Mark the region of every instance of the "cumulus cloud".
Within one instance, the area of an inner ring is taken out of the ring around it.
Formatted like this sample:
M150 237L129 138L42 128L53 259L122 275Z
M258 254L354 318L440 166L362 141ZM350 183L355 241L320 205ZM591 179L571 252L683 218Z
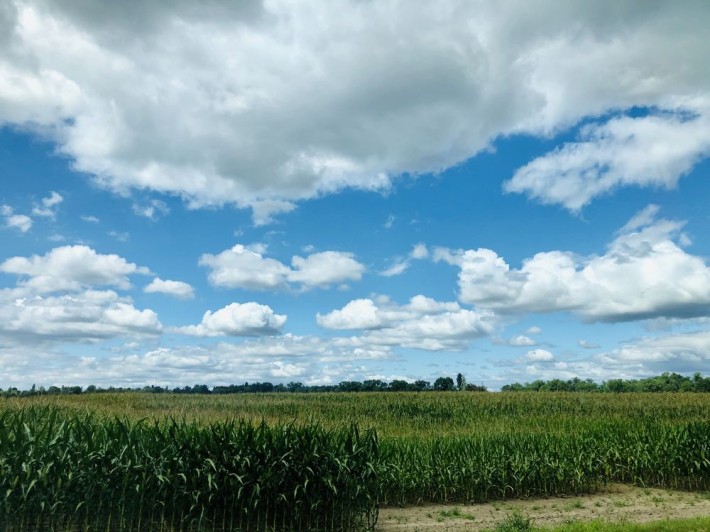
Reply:
M519 335L512 338L507 343L512 346L531 346L536 345L537 342L529 337L524 335Z
M526 361L539 362L549 362L554 360L554 355L550 352L546 350L542 349L536 349L534 350L528 351L524 357Z
M11 345L33 345L46 343L75 342L93 342L126 336L155 336L161 333L162 327L155 312L149 309L141 310L135 308L129 298L120 297L114 291L103 291L89 290L57 296L43 296L17 297L17 290L4 290L0 294L0 344Z
M180 345L173 347L143 347L138 343L132 342L121 346L110 356L78 356L43 347L28 354L28 345L20 349L0 346L0 364L9 371L5 383L27 389L34 383L46 385L86 385L142 387L146 385L177 386L198 382L213 385L260 381L285 382L296 380L313 384L337 383L342 380L362 380L368 376L367 369L357 362L387 359L393 354L388 346L365 345L359 338L323 338L286 334L277 336L264 336L198 345Z
M674 372L689 375L697 371L705 372L710 361L710 331L704 330L693 331L638 339L628 342L619 348L589 357L556 361L554 357L535 351L531 359L530 353L515 362L501 378L501 382L528 381L535 379L555 379L590 378L598 382L614 379L638 379L658 375L665 372Z
M181 281L167 280L163 280L156 277L151 283L144 288L145 293L161 293L174 296L180 299L192 299L194 296L194 290L192 286L187 283Z
M253 336L277 334L286 322L287 316L275 314L269 306L258 304L254 302L242 303L233 303L214 312L206 311L200 324L193 326L188 326L174 329L179 333L197 336Z
M149 274L148 269L129 262L115 254L103 255L84 245L56 247L43 256L34 255L30 257L11 257L0 264L0 271L29 278L21 281L21 285L37 293L46 293L69 290L78 290L84 287L105 286L114 286L121 289L127 289L131 286L128 276L134 274Z
M645 120L621 119L590 127L578 146L569 146L524 170L513 181L524 191L546 201L563 202L573 208L603 189L644 179L633 164L627 178L618 176L632 161L613 148L609 160L594 153L597 146L617 141L633 154L643 146L669 147L668 154L654 153L648 180L669 185L703 150L689 140L691 129L706 121L691 98L707 94L710 75L706 66L710 12L705 4L589 2L541 2L531 10L526 2L465 2L454 0L413 8L409 3L348 1L320 4L277 2L224 2L213 0L199 10L191 2L149 3L132 2L126 10L76 1L30 0L3 8L0 20L0 124L18 124L49 136L79 171L90 173L99 184L118 192L140 188L184 197L192 206L230 204L253 208L255 223L267 223L273 214L291 209L293 202L347 189L382 190L390 186L393 176L441 171L476 154L500 136L518 133L549 134L587 117L634 106L655 107L672 112ZM565 169L567 185L552 189L547 198L540 184L548 178L545 163ZM577 177L596 159L610 163L609 171L591 171L592 193L577 190ZM697 112L699 122L672 117L679 108ZM675 148L664 143L672 131L682 139ZM561 156L579 157L580 163L562 164ZM638 134L641 126L651 131L630 140L623 134ZM699 127L698 143L707 137Z
M32 210L32 214L36 216L45 217L53 219L56 215L56 206L63 202L63 197L53 190L48 197L42 199L40 205L35 205Z
M254 290L266 290L283 288L286 284L290 269L282 263L272 258L267 258L262 255L263 250L238 244L230 249L222 252L217 255L205 254L199 259L199 264L210 268L208 279L211 285L232 288L244 288Z
M364 265L356 261L352 253L342 252L326 251L312 254L306 257L294 256L291 261L292 269L288 275L288 281L292 283L299 283L305 287L325 287L344 282L360 280L365 269Z
M415 348L434 351L450 349L459 350L466 348L473 339L487 336L492 333L497 323L492 312L462 309L456 302L439 302L421 295L413 297L406 305L397 305L384 296L374 301L370 299L353 300L341 308L324 315L317 314L316 320L319 326L331 329L346 330L363 329L362 341L373 344Z
M688 117L686 113L667 113L638 118L624 117L612 119L603 124L595 124L582 127L579 142L569 143L521 167L504 187L506 191L524 193L544 203L560 204L572 211L578 211L598 196L606 194L621 186L639 186L661 188L674 188L680 177L689 172L695 164L710 155L710 104L698 110L697 116Z
M31 229L33 222L31 218L25 215L15 214L13 208L7 205L2 205L0 208L0 215L2 215L5 223L5 227L9 228L13 228L25 233Z
M359 280L366 268L356 260L352 253L329 251L314 253L305 257L293 256L290 267L275 259L262 256L266 249L261 246L245 246L238 244L233 247L217 255L205 254L200 258L199 264L211 268L207 279L215 286L256 290L266 290L283 289L291 285L298 285L303 289L324 288L337 284Z
M693 317L706 315L710 310L710 269L702 258L688 254L681 246L683 222L664 220L651 220L645 210L642 216L634 217L633 230L621 233L610 243L605 254L600 256L578 257L571 253L559 251L540 253L524 261L520 269L513 269L491 249L460 251L438 250L435 258L459 266L460 301L503 312L538 312L571 311L588 321L623 321L663 317Z

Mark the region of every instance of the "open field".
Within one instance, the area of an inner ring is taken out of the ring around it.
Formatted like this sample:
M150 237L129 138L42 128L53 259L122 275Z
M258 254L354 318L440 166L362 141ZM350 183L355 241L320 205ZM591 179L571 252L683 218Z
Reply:
M289 519L311 519L342 489L353 489L363 497L355 511L367 514L378 501L381 507L443 503L452 505L594 493L616 483L699 491L710 489L710 397L705 394L484 394L454 392L446 393L281 394L204 396L135 393L40 397L0 400L0 421L5 424L0 453L6 512L23 502L31 510L51 495L66 508L81 508L80 493L84 490L60 475L70 473L102 484L109 473L125 479L149 511L145 519L165 519L155 507L169 507L172 519L184 510L206 529L220 529L221 523L250 512L246 506L233 515L224 504L258 504L263 516L256 522L244 519L243 528L263 528L266 523L287 523ZM275 511L284 500L301 497L310 509L294 517ZM348 508L330 506L328 511L331 526L352 521ZM241 487L242 499L225 502L223 485L229 481L230 494ZM246 464L257 463L247 483L240 475ZM333 468L315 471L328 457ZM64 442L52 440L61 425ZM121 490L116 497L125 499L129 490ZM46 418L53 417L51 431L46 426ZM360 490L349 480L360 479ZM107 509L114 502L101 499ZM302 472L314 467L311 477ZM200 515L200 505L210 510ZM28 450L18 451L20 441ZM251 429L261 427L259 436Z

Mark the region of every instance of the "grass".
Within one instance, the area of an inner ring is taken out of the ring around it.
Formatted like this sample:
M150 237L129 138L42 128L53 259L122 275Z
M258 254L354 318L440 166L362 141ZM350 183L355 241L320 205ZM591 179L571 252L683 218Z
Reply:
M555 532L707 532L710 528L710 517L699 517L694 518L675 520L655 521L643 524L625 523L612 523L602 520L596 520L585 522L577 522L551 528L535 528L532 530L551 530Z

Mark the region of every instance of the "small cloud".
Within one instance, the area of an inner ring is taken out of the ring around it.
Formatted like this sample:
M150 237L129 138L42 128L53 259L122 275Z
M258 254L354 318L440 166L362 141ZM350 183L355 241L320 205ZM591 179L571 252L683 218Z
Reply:
M389 229L392 227L396 219L396 217L392 214L391 213L388 217L388 218L384 224L383 225L384 228Z
M130 235L126 232L110 231L108 234L117 240L121 242L127 242L129 239Z
M512 346L531 346L536 345L536 341L524 335L519 335L512 338L507 343Z
M179 281L165 280L156 277L151 283L144 288L144 292L149 293L162 293L176 297L180 299L192 299L194 296L194 290L192 286L187 283Z
M595 343L589 342L586 340L579 340L578 343L579 346L585 349L596 349L600 347L600 345Z
M33 224L33 222L31 218L25 215L12 215L7 217L6 218L6 227L10 228L14 228L24 233L30 230Z
M274 335L279 334L281 329L287 320L287 316L275 314L269 306L251 302L242 304L233 303L214 312L206 311L200 324L177 328L173 330L182 334L205 337L232 336L251 336Z
M421 260L425 259L429 257L429 252L427 247L424 243L420 243L415 245L410 254L410 257L413 259Z
M52 191L49 196L41 200L41 206L35 205L32 210L32 214L36 216L51 218L53 219L56 215L56 211L55 207L63 201L63 197L55 191Z
M252 211L252 220L255 227L267 225L274 222L274 215L293 211L296 207L296 205L290 201L266 199L254 203L251 205Z
M531 326L533 327L528 328L526 332L526 334L539 334L543 331L542 330L540 327L536 326Z
M387 277L391 277L399 275L405 272L409 267L410 263L406 260L398 260L391 266L385 270L381 271L380 275Z
M527 352L524 358L529 361L542 362L552 361L554 359L554 355L550 352L546 350L542 349L536 349Z
M81 216L81 219L86 222L88 223L92 223L96 224L100 222L99 218L96 217L91 215L87 215L89 216Z
M135 202L132 206L134 214L145 217L154 221L160 215L166 215L170 211L166 203L160 200L153 199L149 203L141 205Z
M5 219L5 227L10 228L14 228L24 233L28 231L32 226L33 222L31 218L25 215L20 215L14 214L14 209L8 205L0 205L0 213Z

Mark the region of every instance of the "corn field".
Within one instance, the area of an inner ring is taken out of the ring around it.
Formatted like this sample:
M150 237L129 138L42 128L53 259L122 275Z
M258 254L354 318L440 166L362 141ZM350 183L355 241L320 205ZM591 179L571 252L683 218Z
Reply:
M4 412L0 415L0 489L4 496L0 509L0 530L326 530L361 528L374 525L377 515L375 471L377 444L373 431L361 434L356 427L328 432L317 425L271 427L236 420L202 426L195 423L134 421L118 418L98 419L92 416L66 416L53 407L33 407Z
M192 530L349 530L374 526L379 505L437 502L461 503L591 492L610 482L695 490L710 490L710 398L702 394L475 394L451 393L270 394L208 397L137 394L110 394L0 400L0 530L107 530L111 529Z

